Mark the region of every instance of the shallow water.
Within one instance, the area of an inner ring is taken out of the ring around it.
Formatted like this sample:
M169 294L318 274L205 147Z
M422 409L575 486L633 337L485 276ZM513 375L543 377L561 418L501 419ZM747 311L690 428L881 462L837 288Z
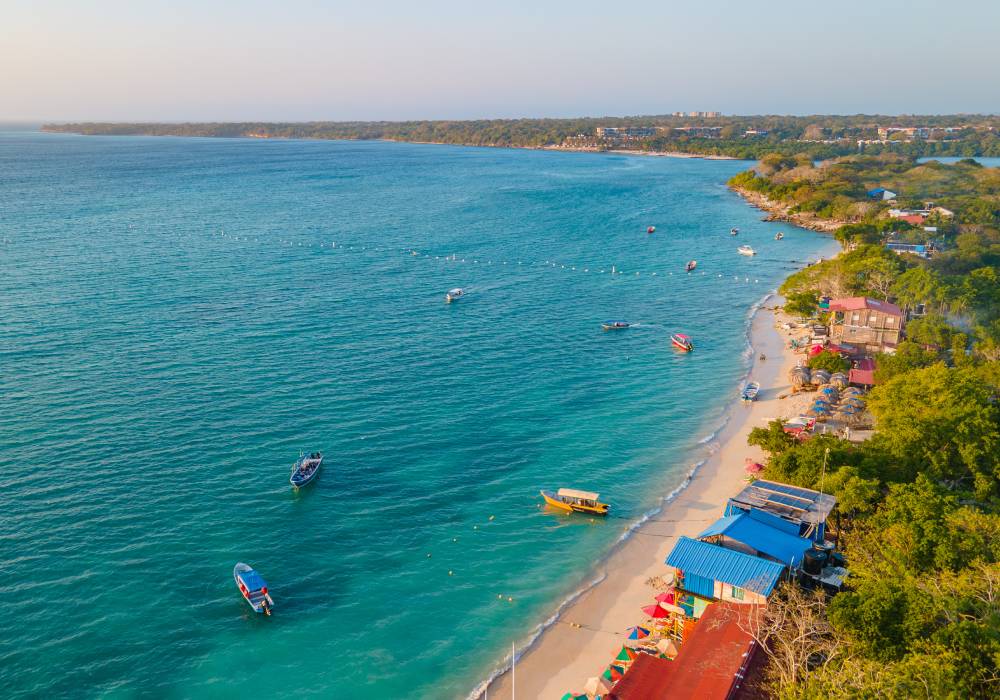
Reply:
M374 698L463 696L580 582L593 561L687 472L703 437L735 395L743 369L747 310L802 261L834 246L821 235L767 222L723 186L748 163L377 143L90 137L20 132L0 134L0 565L5 585L0 638L0 684L6 696L182 696L312 694ZM551 515L539 508L538 489L561 486L598 490L614 505L605 522ZM230 576L235 561L251 562L267 579L276 602L274 617L258 618L240 598ZM298 453L319 449L328 456L323 474L309 489L293 494L287 474ZM693 335L697 348L690 356L672 352L668 338L676 330ZM602 332L599 323L613 317L638 323L626 332ZM468 297L446 306L442 294L454 285L468 288ZM758 248L752 260L735 254L740 242ZM682 273L690 258L699 260L695 274Z

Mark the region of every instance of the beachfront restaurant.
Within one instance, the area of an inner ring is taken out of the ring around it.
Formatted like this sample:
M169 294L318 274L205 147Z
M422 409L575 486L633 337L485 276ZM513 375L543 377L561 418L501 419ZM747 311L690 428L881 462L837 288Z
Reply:
M750 631L754 626L756 616L760 614L759 608L728 603L712 603L681 646L678 656L673 660L640 653L623 677L605 697L605 700L655 700L671 698L696 698L700 700L725 700L738 697L758 647Z
M825 542L826 522L837 502L833 496L809 489L765 480L757 480L746 486L738 495L729 499L724 512L724 516L757 510L776 516L782 520L795 525L797 530L795 534L821 544Z
M715 544L681 536L664 562L673 569L675 597L674 604L683 609L687 617L700 618L710 603L714 601L764 605L787 568L780 563Z

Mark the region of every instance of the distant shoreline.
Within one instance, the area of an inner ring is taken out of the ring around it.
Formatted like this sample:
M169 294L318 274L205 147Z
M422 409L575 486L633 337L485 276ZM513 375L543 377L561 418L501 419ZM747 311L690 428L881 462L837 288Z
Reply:
M648 150L612 149L550 145L542 146L525 146L502 144L480 144L389 138L349 138L345 137L327 138L304 136L275 136L267 134L251 133L229 135L207 134L179 134L144 132L139 131L131 133L88 133L84 131L53 128L49 125L43 125L39 131L46 133L65 133L86 136L123 136L210 138L271 140L290 141L294 140L315 141L368 141L480 148L583 153L609 153L625 155L712 160L748 160L733 156L677 151L652 151Z

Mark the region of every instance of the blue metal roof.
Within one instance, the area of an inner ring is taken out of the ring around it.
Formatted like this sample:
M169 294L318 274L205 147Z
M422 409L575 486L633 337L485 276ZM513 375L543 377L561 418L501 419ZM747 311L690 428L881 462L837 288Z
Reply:
M666 560L666 564L682 571L750 590L766 596L772 592L785 568L781 564L686 537L681 536Z
M757 508L751 508L745 513L753 519L768 525L774 528L797 536L799 533L800 529L798 524L787 520L779 516Z
M805 551L811 548L812 544L810 540L773 527L752 517L749 513L739 513L722 518L701 533L698 539L718 535L723 535L748 546L757 551L782 562L787 566L793 566L801 564Z
M267 586L266 582L264 580L256 570L250 570L252 571L241 572L237 574L247 588L251 592L257 591Z

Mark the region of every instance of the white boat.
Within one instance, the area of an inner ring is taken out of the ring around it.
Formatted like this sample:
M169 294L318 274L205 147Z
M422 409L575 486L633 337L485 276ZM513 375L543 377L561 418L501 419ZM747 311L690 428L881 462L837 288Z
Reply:
M777 232L774 238L774 239L779 241L783 239L784 235L782 232Z
M686 271L689 272L693 271L696 267L697 265L697 261L695 260L690 260L686 265Z
M739 231L739 229L735 227L730 230L730 234L734 236L738 235Z
M453 288L446 293L445 298L446 303L451 303L451 302L464 296L466 291L462 288Z
M739 254L747 256L755 256L755 251L751 246L747 245L742 245L736 250Z

